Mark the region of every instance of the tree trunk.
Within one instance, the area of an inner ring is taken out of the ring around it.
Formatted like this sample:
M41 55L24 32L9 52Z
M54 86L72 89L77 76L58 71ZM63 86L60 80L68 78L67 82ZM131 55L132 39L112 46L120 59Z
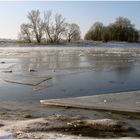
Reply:
M36 36L37 43L40 43L41 41L41 37L40 39L37 33Z

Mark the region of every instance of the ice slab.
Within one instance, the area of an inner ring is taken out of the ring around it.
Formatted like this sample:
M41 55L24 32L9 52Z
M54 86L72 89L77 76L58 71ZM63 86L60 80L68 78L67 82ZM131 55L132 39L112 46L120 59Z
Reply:
M7 63L3 64L0 64L0 70L4 70L9 69L15 66L15 64L8 64L10 63L6 64Z
M11 77L3 79L4 81L14 83L26 85L36 86L47 80L52 79L52 77L41 77L27 76L13 76L15 77Z
M67 98L59 99L43 100L39 101L41 102L41 104L54 106L71 107L87 109L105 110L119 111L128 112L135 112L140 113L140 91L134 91L130 92L122 92L118 93L104 94L100 95L86 96L81 97Z

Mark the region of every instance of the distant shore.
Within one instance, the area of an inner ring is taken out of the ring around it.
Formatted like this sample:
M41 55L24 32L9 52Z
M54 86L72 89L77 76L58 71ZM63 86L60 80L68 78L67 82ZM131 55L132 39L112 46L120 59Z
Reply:
M123 42L119 41L110 41L105 43L100 41L93 41L83 40L75 42L68 43L66 42L62 42L58 44L52 43L44 43L46 42L38 43L35 42L33 43L20 42L16 40L0 40L0 47L51 47L49 46L54 47L106 47L110 48L121 47L130 48L128 47L132 48L130 47L134 48L135 47L140 47L140 42L127 42L121 41Z

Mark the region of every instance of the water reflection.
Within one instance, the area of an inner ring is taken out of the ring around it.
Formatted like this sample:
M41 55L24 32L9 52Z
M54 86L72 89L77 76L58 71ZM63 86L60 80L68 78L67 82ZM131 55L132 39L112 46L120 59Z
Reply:
M52 70L57 69L55 70L59 69L63 70L64 69L71 69L78 68L76 69L81 68L90 67L89 63L87 62L89 61L84 58L86 57L80 57L75 54L63 54L63 55L60 53L56 53L53 55L46 54L46 55L38 53L37 55L32 58L28 59L30 60L20 59L20 60L18 64L18 70L22 72L29 70L30 68L35 69L37 69L39 71L46 71L51 69Z
M130 65L124 64L126 65L121 66L123 65L119 65L118 68L117 66L115 70L117 75L117 76L121 78L121 77L125 78L123 77L129 77L129 75L133 69L134 68L133 64L128 64Z

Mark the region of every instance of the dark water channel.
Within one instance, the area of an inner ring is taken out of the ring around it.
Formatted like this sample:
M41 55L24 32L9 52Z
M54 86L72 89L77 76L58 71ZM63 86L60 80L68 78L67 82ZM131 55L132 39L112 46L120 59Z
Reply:
M33 51L28 55L18 52L16 54L10 54L10 56L2 57L0 59L1 62L5 62L0 64L0 100L6 101L8 100L17 101L38 101L42 99L46 99L63 98L81 96L95 95L99 94L117 92L123 91L140 90L140 61L139 57L121 56L116 56L92 55L92 53L84 53L72 51L68 52L52 51L47 52L43 51ZM10 77L14 79L17 75L21 77L21 82L25 76L35 77L38 81L38 77L42 77L49 76L53 78L44 82L43 82L37 86L32 86L21 84L7 82L3 79ZM13 72L3 72L11 70ZM30 69L36 70L31 72Z

